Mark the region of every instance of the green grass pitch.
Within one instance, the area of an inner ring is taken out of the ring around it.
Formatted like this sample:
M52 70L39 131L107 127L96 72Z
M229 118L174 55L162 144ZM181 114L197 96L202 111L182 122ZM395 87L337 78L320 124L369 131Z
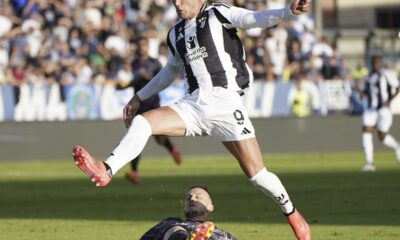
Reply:
M278 206L252 185L242 173L236 161L231 156L201 157L186 157L181 166L175 166L170 158L149 158L144 156L140 166L142 181L140 185L133 186L122 178L128 167L120 171L108 187L104 189L97 189L74 165L72 160L41 162L0 163L0 240L7 240L73 240L103 240L109 239L128 240L136 240L149 228L165 217L172 216L182 216L182 207L185 190L192 184L208 184L214 199L215 211L211 218L215 223L243 240L263 240L268 239L281 240L294 239L290 227L286 223ZM265 162L269 169L278 174L286 187L292 200L310 223L314 239L329 240L333 239L348 240L400 240L400 165L395 162L392 152L377 152L376 157L377 173L364 173L358 172L363 163L362 153L337 153L274 155L265 155Z

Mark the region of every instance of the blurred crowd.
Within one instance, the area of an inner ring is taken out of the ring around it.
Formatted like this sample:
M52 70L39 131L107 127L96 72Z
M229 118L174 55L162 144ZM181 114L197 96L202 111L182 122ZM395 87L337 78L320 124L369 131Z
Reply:
M76 84L112 84L132 81L135 70L131 63L136 59L137 39L144 36L149 39L149 55L159 60L164 66L168 50L165 41L168 30L176 21L177 17L171 1L163 0L0 0L0 80L0 84L10 84L14 86L15 105L19 100L19 86L26 83L37 86L56 84L60 87L60 101L65 101L64 87ZM354 71L347 68L344 60L338 52L335 45L326 38L316 33L312 16L301 15L267 30L255 29L240 32L246 51L248 63L254 72L255 81L272 82L284 82L293 81L300 82L305 79L314 82L329 79L361 79L369 73L362 60ZM229 2L237 6L253 10L285 7L286 0L234 0Z

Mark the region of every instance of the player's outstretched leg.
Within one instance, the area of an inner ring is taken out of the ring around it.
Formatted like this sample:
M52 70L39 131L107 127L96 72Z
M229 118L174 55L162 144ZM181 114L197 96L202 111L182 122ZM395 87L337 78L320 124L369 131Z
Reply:
M252 184L259 188L265 194L275 201L280 207L283 213L288 217L288 221L295 235L298 240L311 240L311 232L307 223L293 205L285 188L279 178L274 173L267 171L263 163L261 153L256 138L243 139L245 140L227 142L223 142L225 146L239 161L240 165Z
M72 154L76 165L85 173L90 177L92 182L93 182L99 187L105 187L111 180L111 178L107 171L107 170L103 162L95 159L82 147L80 146L75 146L73 149L73 154Z
M283 212L287 217L287 220L291 227L295 235L298 240L311 240L311 232L308 224L299 212L293 205L283 185L278 177L274 173L267 171L265 167L250 179L253 184L261 189L265 194L273 199L281 208Z
M291 214L287 216L287 220L291 227L295 235L298 240L311 240L311 234L310 229L308 224L303 217L298 211L297 209L294 209L294 212Z
M400 164L400 143L391 135L386 133L380 132L378 132L379 136L379 138L385 146L390 148L394 150L395 152L396 159Z

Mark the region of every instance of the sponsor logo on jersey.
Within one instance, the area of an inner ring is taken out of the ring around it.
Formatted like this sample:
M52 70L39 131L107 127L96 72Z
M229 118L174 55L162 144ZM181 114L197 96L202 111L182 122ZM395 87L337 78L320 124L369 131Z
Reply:
M195 36L191 36L191 38L190 36L186 42L187 52L185 55L186 61L186 62L190 63L191 62L208 57L208 55L206 47L198 47L197 41Z
M192 51L188 51L185 55L186 61L190 63L191 62L208 57L208 55L206 47L203 46L203 47L198 48Z
M187 41L186 45L188 49L194 49L196 46L196 37L194 36L190 36L188 40Z

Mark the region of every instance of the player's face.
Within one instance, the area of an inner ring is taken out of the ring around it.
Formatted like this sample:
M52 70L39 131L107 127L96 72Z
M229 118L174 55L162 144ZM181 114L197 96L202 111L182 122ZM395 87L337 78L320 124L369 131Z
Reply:
M177 14L180 18L185 19L191 19L195 17L196 17L199 12L202 5L202 1L200 0L172 0L174 5L176 9Z
M213 211L213 206L211 198L209 194L204 189L200 188L194 188L190 190L189 190L186 196L184 210L186 217L195 219L200 217L201 218L205 218L209 213Z
M379 71L382 67L382 59L379 57L375 57L372 59L372 63L374 71Z

